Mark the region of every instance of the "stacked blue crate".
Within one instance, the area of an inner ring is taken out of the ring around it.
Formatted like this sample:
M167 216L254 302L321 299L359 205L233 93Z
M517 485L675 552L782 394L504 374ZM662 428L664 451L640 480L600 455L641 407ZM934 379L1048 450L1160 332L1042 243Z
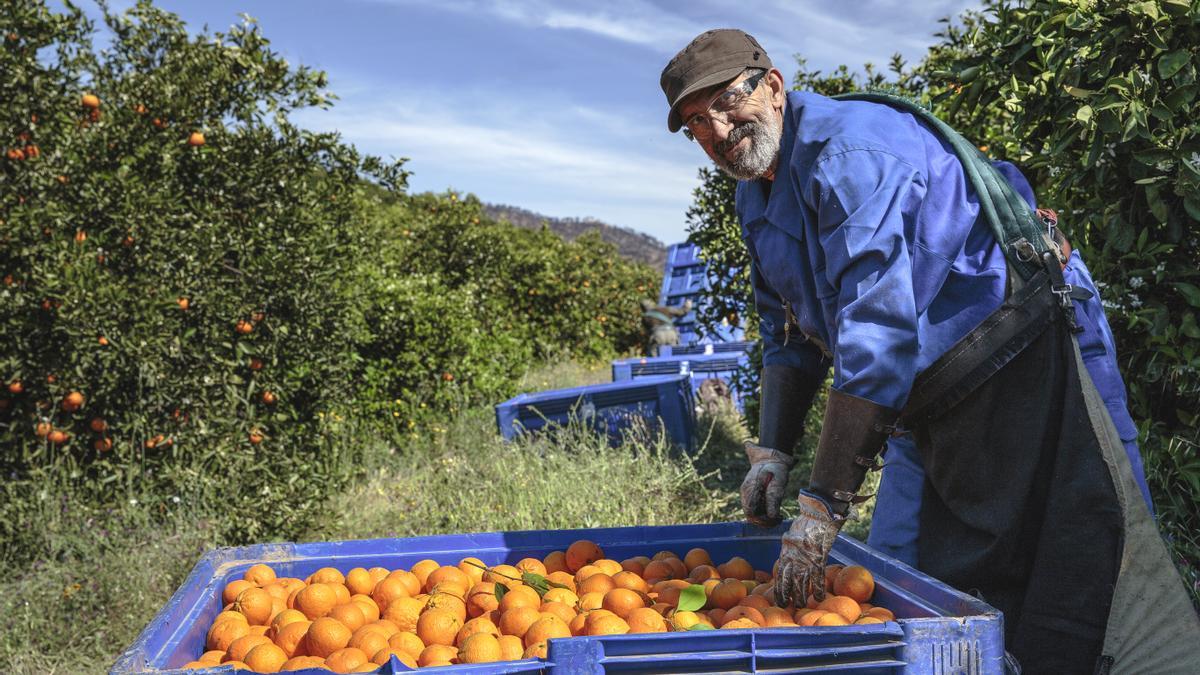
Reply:
M724 353L680 355L620 359L612 361L612 376L614 381L635 381L653 378L673 373L677 374L690 375L692 388L698 398L700 389L705 380L714 378L722 381L729 387L732 401L738 409L742 409L742 394L736 386L738 371L748 365L749 358L745 350Z
M671 245L668 249L659 299L660 304L671 307L682 306L689 298L698 309L707 301L706 290L708 290L707 265L699 256L700 250L696 245L685 242ZM744 331L739 327L724 322L713 331L705 333L696 320L695 310L675 321L681 345L740 341L744 339Z

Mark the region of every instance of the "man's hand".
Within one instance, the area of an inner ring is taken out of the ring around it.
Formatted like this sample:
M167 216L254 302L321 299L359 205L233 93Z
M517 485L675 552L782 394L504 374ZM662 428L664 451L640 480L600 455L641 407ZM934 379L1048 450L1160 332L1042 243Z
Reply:
M789 531L782 536L782 544L774 590L777 605L783 607L805 605L810 594L818 600L824 599L826 559L837 535L845 521L845 517L834 514L823 500L802 491L798 498L800 512L793 521Z
M788 473L795 460L791 457L774 449L762 447L747 441L744 446L751 465L740 489L742 504L746 519L750 522L763 527L771 527L781 522L780 509L788 479Z

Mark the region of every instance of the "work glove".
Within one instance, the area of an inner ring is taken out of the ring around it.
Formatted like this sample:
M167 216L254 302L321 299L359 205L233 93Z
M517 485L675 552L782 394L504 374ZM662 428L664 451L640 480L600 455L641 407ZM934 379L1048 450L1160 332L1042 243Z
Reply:
M783 535L774 588L776 603L779 607L805 606L809 595L819 601L825 598L825 564L829 553L846 517L835 513L825 501L815 495L802 491L798 498L800 512L794 519L788 532Z
M792 457L782 452L746 441L744 448L751 465L740 488L743 511L748 522L764 527L771 527L781 522L780 506L784 496L788 478L788 473L795 461Z

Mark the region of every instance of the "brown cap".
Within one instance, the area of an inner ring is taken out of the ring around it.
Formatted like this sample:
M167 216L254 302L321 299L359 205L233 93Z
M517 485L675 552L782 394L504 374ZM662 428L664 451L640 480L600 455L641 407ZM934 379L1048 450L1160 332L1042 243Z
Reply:
M682 120L676 107L684 98L693 93L715 85L733 80L746 68L774 68L763 47L752 36L738 29L715 29L704 32L698 36L669 62L662 72L660 83L669 105L668 128L673 134L682 127Z

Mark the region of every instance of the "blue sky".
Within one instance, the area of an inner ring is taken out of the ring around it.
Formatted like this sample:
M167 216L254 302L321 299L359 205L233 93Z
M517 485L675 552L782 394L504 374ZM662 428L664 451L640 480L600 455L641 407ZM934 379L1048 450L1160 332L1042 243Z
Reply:
M591 217L646 232L668 243L685 238L685 215L699 168L708 164L699 148L665 129L666 105L657 80L666 61L700 31L715 27L740 27L758 38L789 82L795 70L794 53L805 57L811 68L829 69L841 63L885 65L893 52L918 61L940 26L937 20L980 5L979 0L857 0L825 2L773 0L740 2L625 0L586 2L443 0L157 0L157 4L180 15L194 29L225 30L243 12L256 17L273 46L289 60L326 70L340 99L330 111L302 111L295 119L309 129L336 130L366 153L409 158L412 192L453 189L476 194L485 201L510 204L558 217Z

